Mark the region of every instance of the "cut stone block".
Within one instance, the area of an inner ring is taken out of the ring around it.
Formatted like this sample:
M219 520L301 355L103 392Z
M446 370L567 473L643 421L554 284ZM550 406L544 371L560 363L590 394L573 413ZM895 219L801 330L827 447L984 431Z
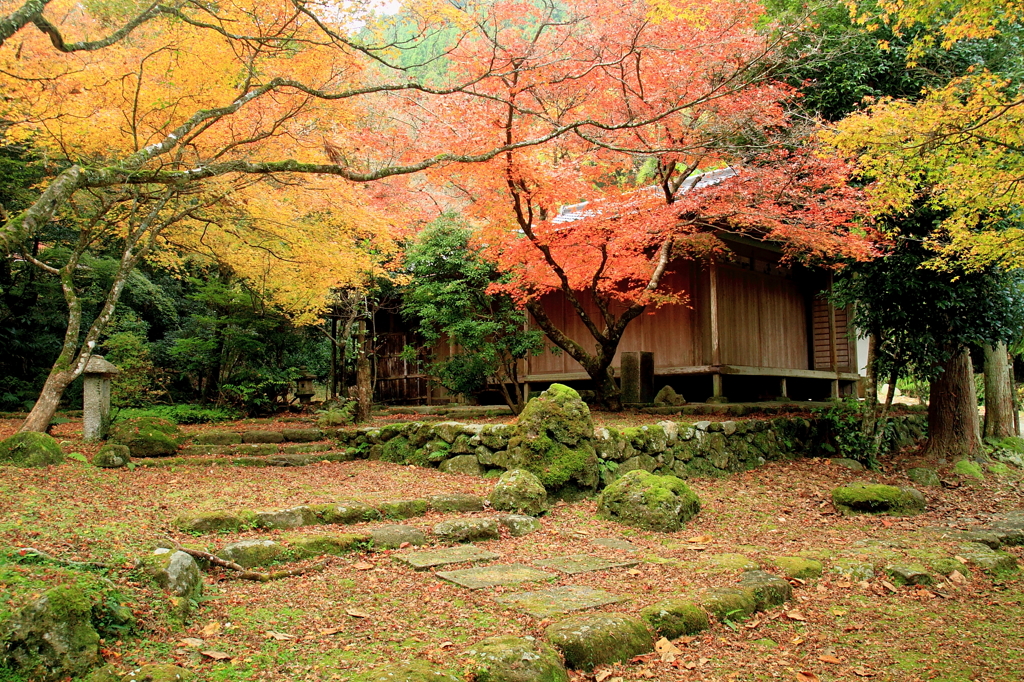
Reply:
M555 574L542 571L520 563L449 571L437 572L437 576L448 581L470 589L476 589L544 580L555 578Z
M536 565L557 570L571 575L595 571L607 570L613 568L627 568L637 565L639 561L616 562L599 557L581 554L556 557L534 562Z
M592 540L592 544L621 551L634 552L640 551L640 548L624 539L618 538L611 537L607 538L595 538Z
M371 538L375 547L390 549L398 548L405 543L415 546L426 544L427 540L423 532L416 528L411 526L395 524L389 524L375 528L370 531Z
M628 601L628 597L618 595L599 589L583 586L561 586L550 589L499 596L495 598L498 603L511 607L536 618L546 618L557 615Z
M417 552L398 557L400 561L417 570L424 570L434 567L460 563L480 561L489 561L500 558L499 554L482 549L472 545L461 545L453 547L436 550Z
M457 494L449 494L435 495L428 497L428 502L431 509L435 511L444 512L467 512L484 510L484 502L483 498L473 495L455 493Z

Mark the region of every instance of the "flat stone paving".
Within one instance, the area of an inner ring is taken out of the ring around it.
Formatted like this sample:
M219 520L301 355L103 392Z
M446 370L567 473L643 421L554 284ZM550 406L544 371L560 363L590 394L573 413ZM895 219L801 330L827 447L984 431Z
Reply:
M509 606L536 618L545 618L556 615L627 601L628 597L613 594L604 590L583 586L562 586L545 590L520 593L495 597L497 602Z
M635 552L639 551L640 548L625 540L620 538L609 537L607 538L595 538L592 540L592 544L599 546L622 551Z
M502 565L502 564L476 568L448 571L438 571L435 575L448 581L470 589L477 589L557 578L556 574L539 570L520 563Z
M434 550L410 553L397 558L402 562L417 570L424 570L434 567L460 563L480 561L489 561L500 558L499 554L470 545L461 545L452 547Z
M533 562L539 566L555 569L570 575L616 568L627 568L637 565L639 561L614 561L595 556L580 554L554 557L548 559Z

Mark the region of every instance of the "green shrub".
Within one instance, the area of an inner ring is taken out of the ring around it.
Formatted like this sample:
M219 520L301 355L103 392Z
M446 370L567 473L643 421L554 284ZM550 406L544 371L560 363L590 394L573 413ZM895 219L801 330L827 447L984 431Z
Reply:
M185 404L179 405L156 405L145 408L136 408L119 410L114 421L120 421L142 417L153 417L167 420L179 424L192 424L211 423L239 419L242 415L238 411L228 407Z

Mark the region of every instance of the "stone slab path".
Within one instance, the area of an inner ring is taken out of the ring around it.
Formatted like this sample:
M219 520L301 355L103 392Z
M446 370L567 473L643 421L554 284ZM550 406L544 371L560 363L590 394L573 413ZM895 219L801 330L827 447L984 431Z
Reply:
M445 580L470 589L476 589L553 579L556 574L538 570L527 565L519 563L513 564L500 564L483 567L450 571L439 571L434 574Z
M556 615L628 601L628 597L613 594L604 590L583 586L561 586L546 590L527 592L495 597L497 602L514 608L536 618L545 618Z
M544 560L534 561L536 565L557 570L570 575L616 568L627 568L637 565L639 561L613 561L594 556L581 554L554 557Z
M426 570L430 568L454 564L481 561L490 561L500 558L499 554L479 548L473 545L461 545L435 550L410 553L397 558L402 562L417 570Z
M592 544L603 547L623 551L632 552L636 552L640 551L640 548L625 540L620 538L609 537L607 538L595 538L592 540Z

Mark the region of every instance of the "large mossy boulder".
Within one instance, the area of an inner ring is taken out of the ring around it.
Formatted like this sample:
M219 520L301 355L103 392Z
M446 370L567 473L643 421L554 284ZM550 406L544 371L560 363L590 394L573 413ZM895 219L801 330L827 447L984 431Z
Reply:
M635 527L662 532L673 532L679 530L700 511L700 501L683 480L673 476L658 476L642 470L634 470L624 475L605 489L598 499L598 513L601 517Z
M92 622L93 603L83 590L74 585L62 585L49 590L16 612L0 626L0 665L23 675L28 679L45 682L65 679L70 676L83 676L101 661L99 653L100 636Z
M111 429L109 441L118 444L127 446L132 456L140 458L170 456L176 454L183 437L180 430L174 423L167 420L153 417L139 417L116 422Z
M61 464L64 460L64 455L58 443L48 434L36 432L20 432L0 442L0 465L8 465L18 467L43 467L55 464Z
M474 682L568 682L569 678L558 652L550 646L531 637L520 637L508 635L499 635L482 640L465 652L465 657L472 660L468 667Z
M599 481L598 458L593 444L594 428L589 409L576 391L562 384L554 384L549 388L528 402L513 428L513 434L508 443L509 458L515 468L525 469L535 474L546 488L551 489L573 484L583 488L594 489Z
M548 627L545 632L546 639L563 654L567 667L588 672L601 665L627 661L635 656L651 652L654 647L654 639L645 622L630 615L618 613L595 613L571 617L557 622Z
M920 514L925 510L925 500L923 494L913 488L863 482L853 482L832 490L832 496L834 507L844 515L873 514L882 514L902 516Z
M201 572L194 558L186 552L180 551L175 551L165 548L158 548L148 562L147 571L153 578L158 585L177 597L194 600L198 600L202 593L203 585Z
M506 472L499 478L489 498L493 509L500 511L505 511L532 516L536 516L546 512L549 506L546 489L538 477L528 471L521 469L515 469Z

